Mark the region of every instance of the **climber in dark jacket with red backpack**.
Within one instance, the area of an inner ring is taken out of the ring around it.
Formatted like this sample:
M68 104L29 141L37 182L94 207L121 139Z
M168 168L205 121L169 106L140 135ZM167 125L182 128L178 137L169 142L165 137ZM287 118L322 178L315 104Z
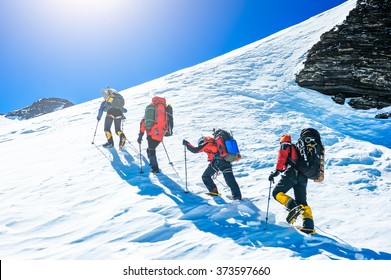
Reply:
M218 171L222 172L226 183L231 190L233 200L241 200L242 198L241 192L238 184L233 174L232 168L232 164L219 156L218 147L214 138L210 136L204 137L204 136L199 139L197 148L195 147L185 140L183 140L183 144L190 152L195 153L205 152L208 157L209 164L202 176L202 179L209 192L207 194L211 195L218 196L219 194L217 187L212 178Z
M281 178L273 190L272 195L277 201L287 207L289 211L286 221L291 224L293 224L298 216L302 213L303 222L303 226L300 230L307 233L315 233L311 207L307 203L307 196L306 192L308 179L305 175L298 171L295 167L296 162L298 158L298 152L295 146L291 142L291 136L288 134L283 134L280 140L280 148L278 155L275 171L271 172L268 179L269 181L274 182L274 177L278 176L281 172ZM294 198L293 198L286 194L292 187L294 191Z

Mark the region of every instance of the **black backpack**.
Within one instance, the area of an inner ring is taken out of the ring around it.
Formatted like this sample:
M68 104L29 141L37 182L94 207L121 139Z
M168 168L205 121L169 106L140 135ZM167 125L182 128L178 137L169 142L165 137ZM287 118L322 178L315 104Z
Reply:
M173 112L173 108L171 104L169 104L166 106L167 122L167 130L165 136L172 136L173 134L174 123Z
M321 176L321 169L323 165L324 149L319 132L313 128L306 128L301 131L300 136L296 145L298 153L298 159L296 165L297 169L309 179L316 180Z

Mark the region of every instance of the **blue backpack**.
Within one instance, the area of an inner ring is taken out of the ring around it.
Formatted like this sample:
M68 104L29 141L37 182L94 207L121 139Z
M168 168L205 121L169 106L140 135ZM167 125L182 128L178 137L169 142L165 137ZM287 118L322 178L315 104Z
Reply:
M214 130L214 137L217 145L219 156L225 160L232 163L232 162L240 160L241 158L240 152L237 143L232 134L226 131L221 129L216 129L218 130Z

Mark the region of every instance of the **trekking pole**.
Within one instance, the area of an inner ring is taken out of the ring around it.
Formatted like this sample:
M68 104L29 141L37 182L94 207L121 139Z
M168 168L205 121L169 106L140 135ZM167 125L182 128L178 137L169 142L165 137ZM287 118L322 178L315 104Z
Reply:
M97 122L94 134L91 144L94 144L94 140L96 135L99 122L99 120L97 120Z
M170 159L167 151L163 141L162 142L163 146L166 154L169 161L169 164L173 166L173 164Z
M185 193L188 193L189 192L188 187L187 172L187 163L186 150L186 146L184 146L184 150L185 164Z
M138 154L139 153L136 147L127 139L126 138L126 142L129 143L129 144L133 151L136 151L134 152Z
M166 154L169 161L169 163L174 171L178 176L179 178L180 176L176 170L173 163L172 163L170 159L167 151L163 141L162 142L163 146Z
M141 143L139 143L139 153L140 167L140 174L144 173L142 169L142 160L141 147Z
M268 197L267 210L265 222L265 226L264 230L267 230L268 220L269 207L270 199L271 189L272 185L272 181L270 181L270 184Z

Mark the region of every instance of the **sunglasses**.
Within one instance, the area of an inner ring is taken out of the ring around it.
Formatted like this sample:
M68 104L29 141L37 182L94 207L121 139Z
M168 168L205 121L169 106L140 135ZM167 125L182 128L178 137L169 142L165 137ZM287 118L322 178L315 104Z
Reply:
M304 138L305 143L316 143L315 138L309 137L305 137L307 138Z

